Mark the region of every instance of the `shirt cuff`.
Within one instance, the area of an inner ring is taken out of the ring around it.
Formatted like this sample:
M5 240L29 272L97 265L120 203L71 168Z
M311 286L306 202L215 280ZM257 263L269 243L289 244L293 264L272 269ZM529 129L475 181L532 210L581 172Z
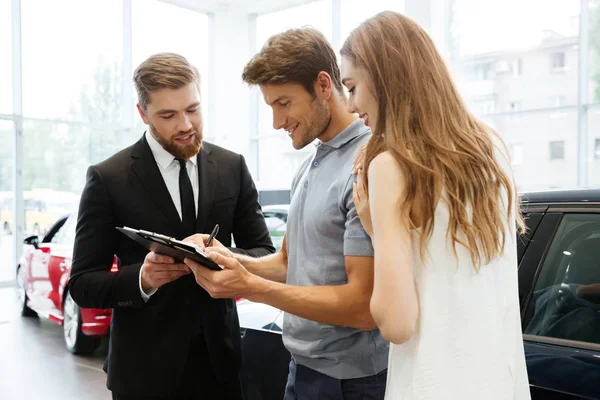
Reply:
M140 267L139 278L139 287L142 299L145 301L143 302L147 302L150 298L157 290L156 288L151 290L147 293L142 289L142 275L143 265L141 269Z

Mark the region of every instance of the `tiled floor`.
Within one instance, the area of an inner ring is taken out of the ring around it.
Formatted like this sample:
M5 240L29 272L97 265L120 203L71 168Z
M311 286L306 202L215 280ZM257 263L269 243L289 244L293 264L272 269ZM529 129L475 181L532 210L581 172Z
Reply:
M0 399L5 400L109 400L111 396L105 385L106 375L101 369L107 352L107 340L104 340L100 348L91 356L86 357L74 356L65 349L62 334L62 327L48 320L25 318L21 317L17 309L16 296L13 288L0 288Z

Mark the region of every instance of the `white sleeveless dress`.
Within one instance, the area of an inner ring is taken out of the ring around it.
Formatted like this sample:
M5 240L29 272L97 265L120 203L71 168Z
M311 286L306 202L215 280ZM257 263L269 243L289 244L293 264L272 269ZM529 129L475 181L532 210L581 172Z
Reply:
M401 345L390 345L386 400L472 400L485 400L530 399L521 327L518 294L517 271L516 231L513 223L507 230L505 249L502 257L483 267L476 273L470 262L470 256L464 248L457 246L458 259L454 254L447 236L449 213L445 202L440 201L435 212L434 230L428 246L429 257L423 262L419 259L417 241L413 240L414 267L420 310L420 315L416 330L411 340ZM497 155L509 172L509 164L498 150Z

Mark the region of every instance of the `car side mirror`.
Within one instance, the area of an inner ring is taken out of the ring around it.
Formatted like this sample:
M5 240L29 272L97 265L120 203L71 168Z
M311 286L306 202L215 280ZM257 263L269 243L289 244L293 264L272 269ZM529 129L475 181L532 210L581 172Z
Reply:
M37 250L39 247L39 237L36 235L32 235L34 236L30 236L24 239L24 243L29 245L33 245Z

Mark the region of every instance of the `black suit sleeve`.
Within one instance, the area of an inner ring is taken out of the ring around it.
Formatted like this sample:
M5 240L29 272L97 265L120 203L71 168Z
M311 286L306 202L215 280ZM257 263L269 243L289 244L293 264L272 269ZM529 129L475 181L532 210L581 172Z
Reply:
M248 255L254 257L260 257L274 253L275 249L271 240L258 199L258 193L247 166L243 157L240 154L240 190L234 217L233 226L233 232L236 248L230 249L234 252Z
M69 288L72 297L80 307L91 308L143 307L144 303L139 288L139 275L141 264L137 264L120 267L118 272L110 272L115 252L115 236L118 232L115 228L115 218L107 191L100 173L93 165L87 172L87 182L82 194L80 202Z

